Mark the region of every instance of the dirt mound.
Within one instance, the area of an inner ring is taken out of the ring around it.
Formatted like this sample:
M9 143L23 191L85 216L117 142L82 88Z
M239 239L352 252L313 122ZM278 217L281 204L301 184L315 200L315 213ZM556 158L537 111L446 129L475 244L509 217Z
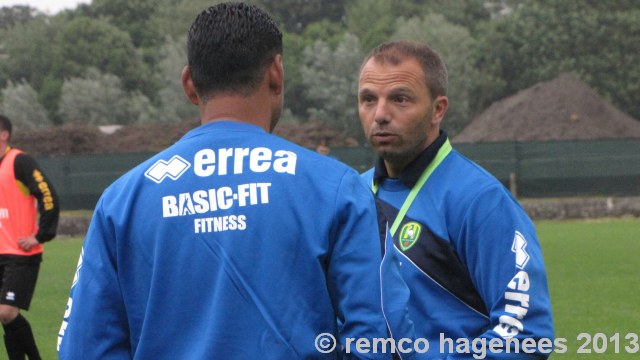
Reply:
M106 133L97 127L79 123L73 123L52 127L28 131L14 131L12 145L34 155L54 155L153 152L157 152L173 144L189 131L199 125L198 120L188 120L176 124L164 125L135 125L110 128L110 133ZM319 122L312 121L301 124L279 124L274 133L302 146L313 149L322 144L333 147L354 146L358 145L356 140L344 136L339 131Z
M621 112L601 97L586 84L570 74L564 73L550 81L537 84L493 104L476 118L459 134L453 138L453 142L512 141L599 139L624 138L640 138L640 122Z

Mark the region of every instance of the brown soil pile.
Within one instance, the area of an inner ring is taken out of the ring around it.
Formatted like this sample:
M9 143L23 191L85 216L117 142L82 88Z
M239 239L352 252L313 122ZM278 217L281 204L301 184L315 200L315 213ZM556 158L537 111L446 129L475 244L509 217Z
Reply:
M537 84L518 93L493 104L476 118L459 134L453 138L453 142L512 141L559 140L629 138L640 138L640 121L634 119L615 108L587 85L570 74L562 74L550 81Z
M157 152L173 144L189 131L199 125L198 120L191 120L169 125L139 125L125 126L117 130L112 134L104 133L94 126L76 123L28 131L15 131L12 140L12 145L34 155L56 155L81 154ZM312 121L302 124L279 124L274 133L302 146L313 149L322 144L333 147L352 146L358 145L356 140L344 136L339 131L319 122Z

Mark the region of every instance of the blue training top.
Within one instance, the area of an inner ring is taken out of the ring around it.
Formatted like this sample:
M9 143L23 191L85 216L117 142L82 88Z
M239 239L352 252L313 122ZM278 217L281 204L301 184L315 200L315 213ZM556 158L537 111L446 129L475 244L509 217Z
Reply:
M383 248L378 235L374 199L369 188L355 171L343 164L272 135L253 125L226 121L205 124L186 134L179 142L127 173L108 188L99 200L87 235L58 342L60 359L337 359L342 345L326 355L316 350L316 337L322 333L332 334L344 345L348 338L384 338L388 336L387 321L382 313L381 279L380 272ZM342 358L390 358L389 354L357 352ZM397 318L388 323L407 332L413 328ZM401 305L390 312L399 317L403 316ZM393 308L392 299L384 308Z
M554 338L550 299L542 254L533 224L527 214L500 182L487 172L463 156L454 149L437 165L420 190L394 233L394 249L401 258L401 272L410 289L409 314L414 323L416 337L428 340L429 350L426 358L474 359L485 355L489 358L521 359L547 357L552 350ZM435 143L429 147L396 178L389 177L380 158L375 167L362 175L370 186L374 185L382 220L393 223L418 178L441 150L450 146L443 131ZM491 353L490 340L497 339L493 341L495 351Z

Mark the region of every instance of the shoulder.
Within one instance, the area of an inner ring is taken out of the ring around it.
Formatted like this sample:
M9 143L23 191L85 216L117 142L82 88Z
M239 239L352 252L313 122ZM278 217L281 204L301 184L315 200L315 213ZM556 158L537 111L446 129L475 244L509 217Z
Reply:
M24 152L20 151L20 152L16 154L14 161L14 170L17 174L21 174L25 176L30 175L34 170L39 169L37 162L34 157Z
M367 180L372 180L373 178L374 172L374 168L371 168L359 175L364 179Z
M19 150L13 150L18 152L15 156L15 164L36 164L36 161L34 157L23 151Z
M468 214L473 208L476 215L481 213L485 214L499 207L503 209L519 209L520 205L505 186L496 178L482 167L454 150L447 159L441 164L441 168L434 174L433 187L437 192L436 196L442 196L444 201L449 204L446 208L450 211L457 210L454 218Z
M438 187L452 190L451 196L460 196L472 198L482 193L489 191L500 191L505 188L498 179L479 165L458 152L454 150L450 154L441 164L432 177L438 182Z

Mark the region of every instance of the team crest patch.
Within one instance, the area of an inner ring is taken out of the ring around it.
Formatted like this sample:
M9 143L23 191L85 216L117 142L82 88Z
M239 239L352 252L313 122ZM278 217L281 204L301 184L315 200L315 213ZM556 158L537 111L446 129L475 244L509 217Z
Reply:
M409 222L402 227L399 237L399 244L402 251L405 251L412 247L417 241L421 232L421 225L415 222Z

